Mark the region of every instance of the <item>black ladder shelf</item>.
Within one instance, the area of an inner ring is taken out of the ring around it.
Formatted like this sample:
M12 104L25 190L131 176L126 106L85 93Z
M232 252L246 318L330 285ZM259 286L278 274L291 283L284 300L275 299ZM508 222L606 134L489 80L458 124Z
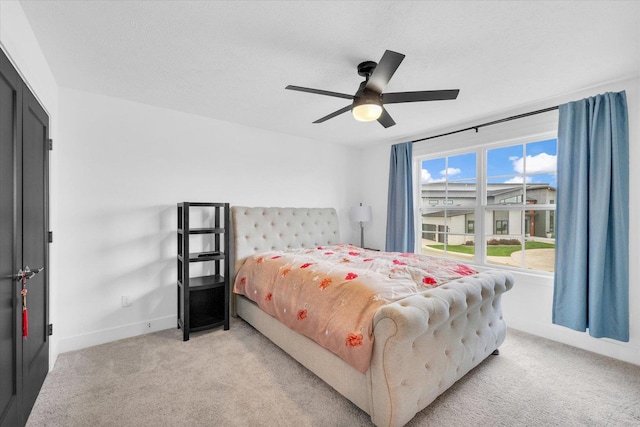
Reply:
M177 259L178 269L177 292L177 327L183 330L183 340L188 341L190 333L224 325L224 330L229 330L230 268L230 259L227 253L230 251L229 218L229 203L180 202L178 206L178 248ZM190 239L191 235L210 235L206 242L201 242L202 246L210 246L205 250L198 252L190 252ZM212 227L190 228L190 213L194 212L193 208L197 208L202 216L202 222L213 222ZM204 263L202 267L203 275L191 278L190 263Z

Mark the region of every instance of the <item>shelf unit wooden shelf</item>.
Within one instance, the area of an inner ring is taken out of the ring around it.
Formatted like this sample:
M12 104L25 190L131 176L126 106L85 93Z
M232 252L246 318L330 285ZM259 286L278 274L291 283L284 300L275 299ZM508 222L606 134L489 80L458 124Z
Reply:
M183 331L183 341L188 340L190 332L223 326L225 331L229 329L229 312L230 284L229 280L230 260L226 253L230 250L229 203L180 202L178 206L178 230L177 234L178 246L177 261L178 267L177 290L177 327ZM190 228L190 219L195 208L200 211L201 217L213 222L213 227ZM203 235L208 240L200 245L209 246L209 249L190 253L190 237L194 235ZM204 263L199 270L206 272L199 276L192 276L191 263Z

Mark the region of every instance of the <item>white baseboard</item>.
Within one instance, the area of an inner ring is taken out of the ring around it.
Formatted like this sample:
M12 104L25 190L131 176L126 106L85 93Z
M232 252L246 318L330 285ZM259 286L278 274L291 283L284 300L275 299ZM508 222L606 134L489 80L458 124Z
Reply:
M622 342L606 338L596 338L592 337L586 332L575 331L568 328L549 323L533 322L529 319L518 318L511 316L507 319L507 327L537 336L548 339L595 353L637 365L640 365L640 350L635 343L629 342Z
M522 319L511 316L507 322L508 327L548 339L627 362L633 364L640 365L640 349L634 345L607 339L599 339L591 337L586 333L575 331L555 325L538 322L533 322L529 319ZM52 370L59 354L144 334L177 327L177 321L176 316L167 316L145 321L97 331L70 337L64 337L52 342L50 348L50 370Z
M177 327L177 317L173 315L125 325L113 328L105 329L69 337L63 337L57 340L52 340L50 348L50 370L52 370L59 354L81 349L122 339L167 329Z

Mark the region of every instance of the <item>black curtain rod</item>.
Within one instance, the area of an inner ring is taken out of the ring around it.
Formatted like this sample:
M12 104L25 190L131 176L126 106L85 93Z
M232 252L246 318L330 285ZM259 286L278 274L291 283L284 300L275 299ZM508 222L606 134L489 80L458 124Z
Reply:
M471 130L475 130L476 134L480 128L514 120L530 116L555 110L559 109L559 105L547 108L538 110L497 120L462 129L454 131L433 136L427 137L412 141L414 143L428 140L446 136L454 134Z

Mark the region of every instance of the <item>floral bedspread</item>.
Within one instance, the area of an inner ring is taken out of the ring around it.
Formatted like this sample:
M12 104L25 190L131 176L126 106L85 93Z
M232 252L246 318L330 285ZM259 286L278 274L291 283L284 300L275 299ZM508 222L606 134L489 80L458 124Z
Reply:
M363 249L350 245L334 245L310 249L264 252L248 258L238 272L234 286L234 292L246 296L258 304L262 310L275 317L288 327L312 339L322 346L333 352L362 373L368 369L373 347L373 317L380 306L476 272L468 266L454 261L418 254L381 252Z

